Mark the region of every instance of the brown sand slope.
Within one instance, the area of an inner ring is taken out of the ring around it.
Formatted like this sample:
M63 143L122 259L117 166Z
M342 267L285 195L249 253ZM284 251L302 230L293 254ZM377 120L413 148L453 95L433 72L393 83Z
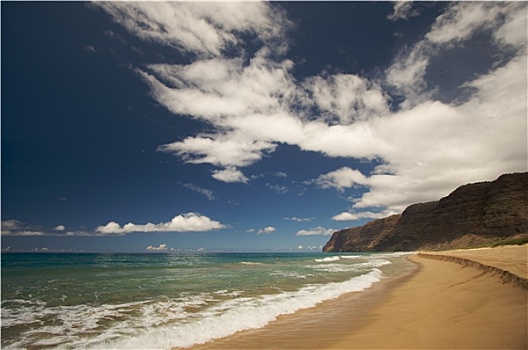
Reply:
M506 271L508 271L527 280L528 276L528 245L524 245L522 246L508 246L493 248L486 248L466 250L435 252L427 252L427 254L457 257L474 261Z

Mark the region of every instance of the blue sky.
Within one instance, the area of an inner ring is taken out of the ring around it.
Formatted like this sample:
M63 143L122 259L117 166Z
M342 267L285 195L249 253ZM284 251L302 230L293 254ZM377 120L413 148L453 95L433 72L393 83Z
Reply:
M503 173L527 171L527 120L526 3L450 2L340 2L152 3L100 2L92 3L2 2L2 211L2 251L144 251L320 250L332 232L400 212L409 204L440 199L464 183L493 180Z

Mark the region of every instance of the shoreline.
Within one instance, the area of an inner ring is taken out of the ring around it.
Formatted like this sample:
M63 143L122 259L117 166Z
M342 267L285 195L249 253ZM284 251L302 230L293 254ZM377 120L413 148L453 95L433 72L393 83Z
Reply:
M350 293L339 298L324 302L311 309L302 310L292 315L286 315L260 329L243 331L231 336L191 347L192 350L203 349L401 349L428 349L432 348L455 349L526 349L528 345L527 334L527 291L520 286L501 280L498 267L487 271L479 269L471 264L460 265L454 262L428 258L417 254L407 258L416 264L417 268L410 274L381 281L368 290L357 293ZM509 248L508 255L516 257L517 261L525 261L528 246ZM492 253L504 254L505 248L497 247ZM435 255L448 255L453 252L430 252ZM480 254L471 252L473 262ZM485 266L487 256L479 264Z
M344 340L347 335L342 326L346 324L349 328L361 328L365 321L365 315L378 304L385 300L394 287L404 283L420 268L419 264L411 262L414 266L403 275L383 279L368 289L360 292L352 292L344 294L335 299L327 300L311 308L300 310L293 314L281 315L276 320L261 328L245 330L227 337L214 340L204 344L199 344L186 348L177 348L172 350L186 349L191 350L241 349L297 349L302 350L329 349L329 338L336 340Z

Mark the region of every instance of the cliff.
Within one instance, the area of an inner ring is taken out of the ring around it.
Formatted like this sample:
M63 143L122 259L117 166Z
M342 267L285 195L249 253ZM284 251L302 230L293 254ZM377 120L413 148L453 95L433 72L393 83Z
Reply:
M348 251L352 252L373 251L406 251L440 249L465 248L494 244L511 238L528 237L528 173L505 174L492 182L484 182L465 185L458 188L449 195L438 201L411 205L401 214L369 222L365 225L335 232L322 250L328 252Z

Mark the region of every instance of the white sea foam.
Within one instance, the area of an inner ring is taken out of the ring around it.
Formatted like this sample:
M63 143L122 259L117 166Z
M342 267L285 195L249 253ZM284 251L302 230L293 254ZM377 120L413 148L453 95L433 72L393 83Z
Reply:
M188 318L192 313L187 312L186 309L199 307L214 299L209 295L202 295L174 300L164 300L124 303L115 305L107 304L96 306L84 305L47 307L42 303L38 303L31 306L24 306L20 308L2 310L2 323L3 327L26 324L37 323L43 324L39 327L28 330L23 333L23 339L13 344L8 345L2 348L9 349L17 349L24 348L31 344L39 346L49 346L70 348L85 347L85 342L101 341L110 341L118 337L135 335L138 327L144 327L150 329ZM101 325L104 321L113 325L101 332ZM42 338L41 334L46 334L46 338ZM93 336L91 339L85 336Z
M227 296L236 297L244 293L243 291L231 291L231 292L227 290L220 290L213 293L214 294L223 296Z
M193 319L186 322L168 324L160 327L153 327L151 322L146 322L141 318L135 319L135 325L128 324L141 333L133 336L122 335L117 340L102 334L94 339L90 344L77 342L67 347L75 347L80 346L97 349L114 348L118 349L131 348L145 348L168 349L175 347L187 347L230 335L242 330L260 328L273 321L280 315L290 314L302 309L312 307L323 301L335 298L347 292L361 291L370 287L382 277L381 270L374 269L370 272L343 282L320 285L310 285L294 292L288 292L251 298L237 298L228 300L195 315ZM122 333L117 329L110 329L108 333ZM127 326L122 324L119 328Z
M359 268L372 268L379 267L391 264L392 263L388 260L384 259L378 259L372 259L366 262L361 263L353 265L354 267Z
M310 274L302 274L297 272L291 271L275 271L270 274L273 276L283 277L286 278L305 279L314 275Z
M392 253L384 253L376 254L375 257L382 258L394 258L403 256L412 255L416 253L414 252L396 252Z
M339 257L342 259L363 259L367 258L366 256L360 255L344 255Z
M329 262L336 261L340 260L340 257L338 256L330 256L332 257L327 257L320 259L315 259L316 262Z
M357 271L356 267L352 265L342 264L324 264L320 265L309 265L305 267L311 268L318 271L337 273L338 272L344 272Z
M265 264L257 262L249 262L243 261L238 264L245 265L250 265L248 266L255 265L265 265Z

